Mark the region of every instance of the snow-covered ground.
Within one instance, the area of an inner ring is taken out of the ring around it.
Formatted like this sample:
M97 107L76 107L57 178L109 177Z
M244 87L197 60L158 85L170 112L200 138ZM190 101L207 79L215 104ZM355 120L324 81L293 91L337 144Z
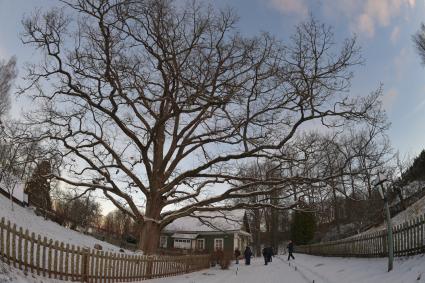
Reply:
M218 268L214 268L179 276L142 281L146 283L275 283L279 282L302 283L382 283L425 283L425 256L423 255L406 258L396 258L393 271L387 273L387 259L341 258L323 257L295 254L296 260L288 262L283 256L275 257L269 265L265 267L262 258L255 258L250 266L245 266L242 262L238 265L232 264L229 270L222 270ZM22 271L15 269L0 261L0 283L59 283L64 281L40 277L30 274L25 275Z
M416 283L425 282L425 255L406 258L396 258L394 266L394 270L388 273L386 269L387 267L387 259L341 258L323 257L295 254L296 260L289 262L283 256L275 257L272 263L267 266L264 266L262 259L255 259L251 266L239 265L232 265L229 270L212 269L184 275L180 276L144 281L146 283L259 283L273 283L280 282L303 283L309 282L322 283L378 283L382 282L389 283Z
M1 261L0 262L0 283L64 283L65 281L58 280L45 278L34 275L30 273L26 274L25 275L23 271L11 267L5 263Z
M96 243L101 245L104 249L102 250L119 252L119 247L113 245L103 241L98 240L90 236L66 228L50 220L46 220L42 217L37 216L34 212L32 208L24 208L16 204L13 204L13 211L12 208L11 201L0 194L0 220L3 216L7 222L8 220L23 228L40 235L55 240L61 241L65 243L73 244L82 247L93 248Z

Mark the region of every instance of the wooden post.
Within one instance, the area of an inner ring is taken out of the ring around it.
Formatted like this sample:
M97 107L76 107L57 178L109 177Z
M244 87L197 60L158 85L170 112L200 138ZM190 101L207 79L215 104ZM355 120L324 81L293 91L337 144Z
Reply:
M70 269L71 279L72 281L77 280L75 269L75 246L73 245L71 245L71 264Z
M152 275L153 263L153 258L150 256L149 256L145 259L147 260L146 277L148 279L152 279Z
M63 280L64 270L64 243L62 242L60 243L59 252L59 279L62 280Z
M100 251L96 251L96 253L93 251L92 261L93 265L91 268L92 270L92 272L96 278L100 276L100 272L101 273L99 269L100 263ZM97 279L94 281L97 282Z
M30 248L30 270L32 274L34 271L34 246L36 242L36 240L34 232L31 233Z
M23 235L24 239L24 251L23 255L24 261L24 271L27 272L28 270L28 248L29 232L27 228L25 231L25 234Z
M0 257L2 257L3 258L5 254L4 243L4 233L5 221L4 217L1 218L0 227Z
M82 277L81 281L84 282L89 282L89 264L90 254L90 250L86 248L84 248L82 252L82 264L81 269L82 267L81 273Z
M44 277L46 276L47 262L47 248L48 246L47 237L45 237L44 236L43 241L42 248L43 246L42 256L42 273Z
M48 249L48 260L47 269L49 278L53 277L52 276L52 269L53 271L52 266L53 268L52 259L53 261L52 254L52 250L53 240L51 239L49 240Z
M69 249L70 251L69 246L69 245L67 242L65 249L65 267L64 271L65 275L65 280L68 280L69 278Z
M17 256L16 255L16 237L17 231L16 224L14 224L12 230L12 254L13 266L16 267Z
M81 280L83 280L81 275L83 274L81 273L80 272L80 261L81 251L79 246L77 246L76 253L76 263L75 267L76 269L75 273L77 277L76 279L78 280L78 278Z
M11 240L10 236L11 232L11 225L9 220L7 221L6 232L6 253L7 263L10 264L10 256Z
M54 246L54 253L53 264L54 278L58 278L58 270L59 272L58 265L59 257L58 255L59 245L58 241L55 241Z
M22 245L23 231L22 227L19 228L18 237L18 260L17 258L18 264L18 268L21 269L22 269L22 251Z

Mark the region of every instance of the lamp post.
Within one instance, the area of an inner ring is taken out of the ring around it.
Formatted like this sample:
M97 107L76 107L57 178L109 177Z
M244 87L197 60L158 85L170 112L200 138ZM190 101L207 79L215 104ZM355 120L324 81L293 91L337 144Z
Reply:
M394 249L393 244L393 234L392 227L391 218L388 201L388 193L384 186L384 182L388 181L386 177L382 174L378 174L377 178L374 182L375 189L376 188L377 188L384 202L384 208L386 216L387 230L387 235L388 257L388 272L392 270L393 268Z

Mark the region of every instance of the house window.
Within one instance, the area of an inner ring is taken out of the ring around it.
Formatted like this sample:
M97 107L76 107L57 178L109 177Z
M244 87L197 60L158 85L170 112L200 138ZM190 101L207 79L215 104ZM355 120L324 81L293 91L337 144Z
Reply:
M174 248L185 249L191 249L191 240L189 239L175 239L174 242Z
M169 237L165 236L160 236L160 248L167 248L167 238Z
M205 239L197 239L196 242L196 249L200 250L204 250L205 248Z
M215 239L214 240L214 249L215 251L219 250L223 250L224 246L224 239L222 238L217 238Z

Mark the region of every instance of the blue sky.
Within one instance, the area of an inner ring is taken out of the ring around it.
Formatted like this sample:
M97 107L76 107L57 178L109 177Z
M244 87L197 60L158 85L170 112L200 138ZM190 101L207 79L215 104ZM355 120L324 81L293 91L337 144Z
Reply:
M241 18L238 24L241 31L246 34L255 34L261 31L268 31L284 41L288 40L294 26L311 15L323 22L333 26L337 42L356 34L363 51L362 54L366 61L365 65L357 68L352 88L353 95L363 95L375 89L382 83L384 88L383 102L392 125L389 134L393 147L403 154L408 154L413 157L425 147L425 68L421 65L410 36L419 28L421 21L425 21L425 0L278 0L203 0L215 6L232 6ZM46 7L60 4L55 0L0 0L0 59L16 55L21 66L26 62L33 59L35 52L21 43L19 36L23 16L30 13L35 7ZM14 107L13 114L17 115L29 105L18 101ZM21 69L20 75L25 74Z

